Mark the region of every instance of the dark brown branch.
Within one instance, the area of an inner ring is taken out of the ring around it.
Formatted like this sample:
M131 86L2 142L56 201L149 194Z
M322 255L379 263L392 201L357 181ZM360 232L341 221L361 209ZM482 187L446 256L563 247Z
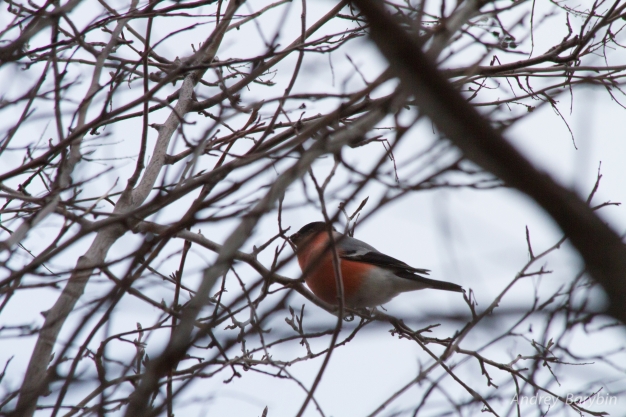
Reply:
M454 89L422 51L420 44L402 29L379 2L364 0L352 0L369 20L371 27L371 37L408 89L413 92L420 110L430 117L435 124L468 158L535 200L558 224L582 256L590 273L605 289L610 301L607 313L626 323L626 311L623 307L626 303L626 249L619 236L595 215L589 207L574 193L557 184L548 174L539 171L527 160L482 116Z

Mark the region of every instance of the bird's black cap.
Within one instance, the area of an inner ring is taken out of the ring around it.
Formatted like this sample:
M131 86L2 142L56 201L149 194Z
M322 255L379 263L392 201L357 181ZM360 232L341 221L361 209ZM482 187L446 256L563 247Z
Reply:
M312 222L302 227L298 232L294 233L296 234L291 235L289 239L297 246L301 243L307 238L315 235L326 230L327 225L323 222Z

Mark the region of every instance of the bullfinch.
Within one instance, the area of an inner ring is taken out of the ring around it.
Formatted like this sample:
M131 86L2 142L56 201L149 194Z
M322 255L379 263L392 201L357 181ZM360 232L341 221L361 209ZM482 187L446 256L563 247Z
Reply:
M403 262L382 253L366 243L338 232L333 228L333 236L338 254L343 285L345 306L352 308L374 307L386 303L402 292L424 289L434 289L457 292L464 292L461 286L452 283L430 279L423 276L428 274L430 270L414 268ZM304 226L289 238L295 246L298 262L305 275L305 282L314 294L327 303L338 305L336 281L332 258L331 246L326 224L322 222L313 222Z

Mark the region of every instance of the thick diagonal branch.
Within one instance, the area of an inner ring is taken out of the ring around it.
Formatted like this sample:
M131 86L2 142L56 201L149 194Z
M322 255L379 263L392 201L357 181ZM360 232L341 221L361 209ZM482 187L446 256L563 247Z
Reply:
M96 268L103 263L111 246L125 233L126 228L118 223L104 228L99 232L85 254L81 256L66 286L52 308L49 311L36 343L22 386L16 412L23 416L32 416L35 410L38 398L46 387L48 382L46 371L52 352L62 326L82 295L91 275ZM185 76L178 102L159 133L151 159L137 188L125 190L114 208L114 215L122 215L140 206L149 195L165 162L165 157L168 146L182 119L191 107L194 88L202 76L202 72L194 71ZM211 62L215 55L232 17L240 3L236 0L230 2L223 21L213 32L204 44L205 46L193 56L190 64L196 65L200 62Z
M619 236L595 215L587 204L570 191L559 185L547 174L538 170L493 128L487 119L478 113L447 81L423 52L418 41L405 32L386 11L381 2L369 0L353 0L370 22L370 36L414 97L418 106L435 124L468 158L535 200L558 224L582 256L590 273L606 290L610 303L607 313L626 323L626 248Z

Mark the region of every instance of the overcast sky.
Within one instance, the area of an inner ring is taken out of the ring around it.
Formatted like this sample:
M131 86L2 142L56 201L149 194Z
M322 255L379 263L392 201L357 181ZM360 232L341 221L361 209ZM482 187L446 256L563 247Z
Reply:
M413 193L378 210L357 226L355 237L415 267L431 269L431 278L453 282L473 291L481 312L508 284L528 260L526 226L536 254L559 241L562 232L537 204L517 191L504 188L485 190L451 188ZM572 99L567 91L559 97L557 106L574 135L550 106L541 106L505 132L506 138L541 170L586 199L595 182L600 164L603 178L592 204L626 201L626 164L625 111L601 88L577 88ZM351 343L336 349L315 396L326 416L367 416L396 391L414 379L419 369L433 361L414 343L389 334L390 326L382 323L363 330ZM306 394L296 383L249 371L225 385L228 373L196 382L183 395L187 408L181 408L176 415L259 416L266 405L271 417L294 416ZM292 93L355 91L364 84L347 57L359 68L366 80L371 81L387 67L383 59L367 39L355 39L332 54L332 72L326 55L307 54ZM401 295L383 307L415 327L440 322L431 336L446 338L462 328L465 322L437 319L439 315L470 314L460 294L425 290ZM519 282L503 299L499 307L504 311L530 306L536 290L540 297L571 281L582 268L581 259L567 242L539 264L555 273ZM267 40L279 29L281 46L298 36L300 7L296 1L282 26L283 7L267 14L259 27L248 23L225 42L217 57L249 57L264 51L259 29ZM424 172L415 173L417 156L429 151L437 165L458 154L451 148L435 159L432 147L446 148L429 121L420 119L394 151L400 181L420 177ZM554 389L564 396L594 381L610 393L626 389L622 375L599 361L589 365L556 368L563 385L552 383ZM1 325L44 321L39 312L49 309L59 292L47 289L16 294L0 318ZM134 137L141 133L141 120L133 120L106 127L95 140L111 145L93 150L100 157L123 157L135 155ZM14 356L0 391L18 388L36 339L12 338L1 340L0 364ZM587 335L576 331L571 336L571 348L580 355L601 355L623 346L626 335L621 327ZM319 208L305 201L302 183L294 183L285 196L283 223L295 231L307 223L322 220ZM118 308L125 313L113 316L110 326L117 331L134 329L138 321L146 328L157 320L158 311L128 296ZM103 173L84 194L92 195L123 188L134 167L134 158L115 161L115 169ZM242 93L243 104L281 94L291 75L295 55L278 65L274 89L255 85ZM329 329L335 325L335 318L294 292L288 301L297 311L305 304L305 329ZM198 45L204 25L158 45L158 53L171 59L192 54L191 43ZM342 152L346 161L365 170L386 153L381 142ZM215 254L193 245L185 278L187 286L197 287L202 270L215 258ZM516 317L505 316L488 322L465 340L465 348L479 348ZM498 343L484 352L492 359L508 362L519 353L533 355L531 345L520 340ZM535 31L536 55L563 37L564 23L548 20ZM333 214L339 201L350 193L352 173L340 169L329 188L329 209ZM480 393L487 386L478 364L459 356L458 375ZM266 215L242 250L248 251L277 233L276 213ZM322 362L322 357L295 364L286 370L309 388ZM424 388L414 385L381 414L393 415L413 406ZM363 198L370 196L363 215L368 215L385 190L384 184L370 183L349 206L351 212ZM598 212L620 235L626 232L625 207L609 206ZM228 221L201 225L203 235L221 243L238 223ZM49 267L56 271L71 267L91 241L84 239ZM300 109L296 100L287 106L294 119L334 108L337 100L321 100L312 108ZM141 242L142 236L128 234L111 249L110 259L132 252ZM25 130L19 140L22 145L36 137L54 134L54 128L43 120ZM258 189L256 196L289 164L284 162L258 176L248 187ZM23 244L35 253L50 242L45 226L31 233ZM156 300L171 297L171 292L160 286L160 277L137 284ZM306 350L296 341L273 350L274 359L303 356ZM333 1L308 1L309 24L335 5ZM183 198L180 211L170 207L151 219L164 223L175 221L191 200ZM88 286L82 306L100 295L107 285L101 277ZM272 338L293 332L281 317L266 325ZM176 25L190 24L188 20L172 18L173 25L154 25L153 40L166 35ZM146 351L156 358L167 339L164 334L152 337ZM314 173L323 178L333 166L332 156L315 162ZM13 67L0 69L3 86L16 77L29 77ZM164 256L160 268L166 275L176 270L179 258ZM448 403L442 393L434 393L428 416ZM535 319L532 331L527 324L520 330L528 340L541 333L541 322ZM77 170L76 179L100 175L97 164ZM294 278L301 274L297 262L291 261L279 273ZM459 400L469 395L448 378L445 386ZM465 58L473 60L470 49L441 64L447 68ZM328 348L329 338L311 340L311 347L315 352ZM624 409L626 398L612 407L589 407L617 414ZM0 168L4 173L21 162L2 158ZM168 109L151 114L150 121L158 124L166 118ZM492 370L496 383L510 383L509 375ZM626 58L622 51L616 51L609 65L623 64ZM251 282L259 277L249 268L242 268L244 281ZM93 6L84 4L75 11L88 20ZM593 289L594 309L602 308L603 294ZM205 123L186 128L199 136L209 126ZM554 6L537 1L537 17ZM259 257L268 267L274 250L267 250ZM351 23L342 19L320 34ZM264 1L249 1L251 11L263 7ZM499 96L496 90L480 96L482 101ZM66 338L76 322L69 321L62 333ZM120 347L120 357L134 354L133 349ZM342 332L344 338L356 323L346 323ZM178 137L171 153L186 146ZM518 52L529 52L528 39L519 46ZM320 415L311 403L305 416ZM50 229L58 226L59 218L46 220ZM5 94L17 94L21 87L16 83ZM624 354L610 356L615 363L626 360ZM377 97L392 90L390 85L376 91ZM268 298L268 306L283 295L279 293ZM71 394L74 399L85 395L90 389ZM443 377L443 370L433 372L431 379ZM28 261L23 253L13 264ZM122 272L127 264L123 263L112 268ZM599 320L591 325L597 328L608 321ZM393 138L386 129L375 133ZM502 62L520 58L502 55ZM414 110L406 111L407 120L415 116ZM133 98L131 88L121 100ZM394 166L389 160L383 167L389 171ZM236 284L226 298L235 297ZM157 133L149 132L151 146ZM177 247L169 246L169 254L181 249ZM177 167L166 175L179 175ZM391 126L389 118L380 127ZM200 401L212 396L212 402Z

